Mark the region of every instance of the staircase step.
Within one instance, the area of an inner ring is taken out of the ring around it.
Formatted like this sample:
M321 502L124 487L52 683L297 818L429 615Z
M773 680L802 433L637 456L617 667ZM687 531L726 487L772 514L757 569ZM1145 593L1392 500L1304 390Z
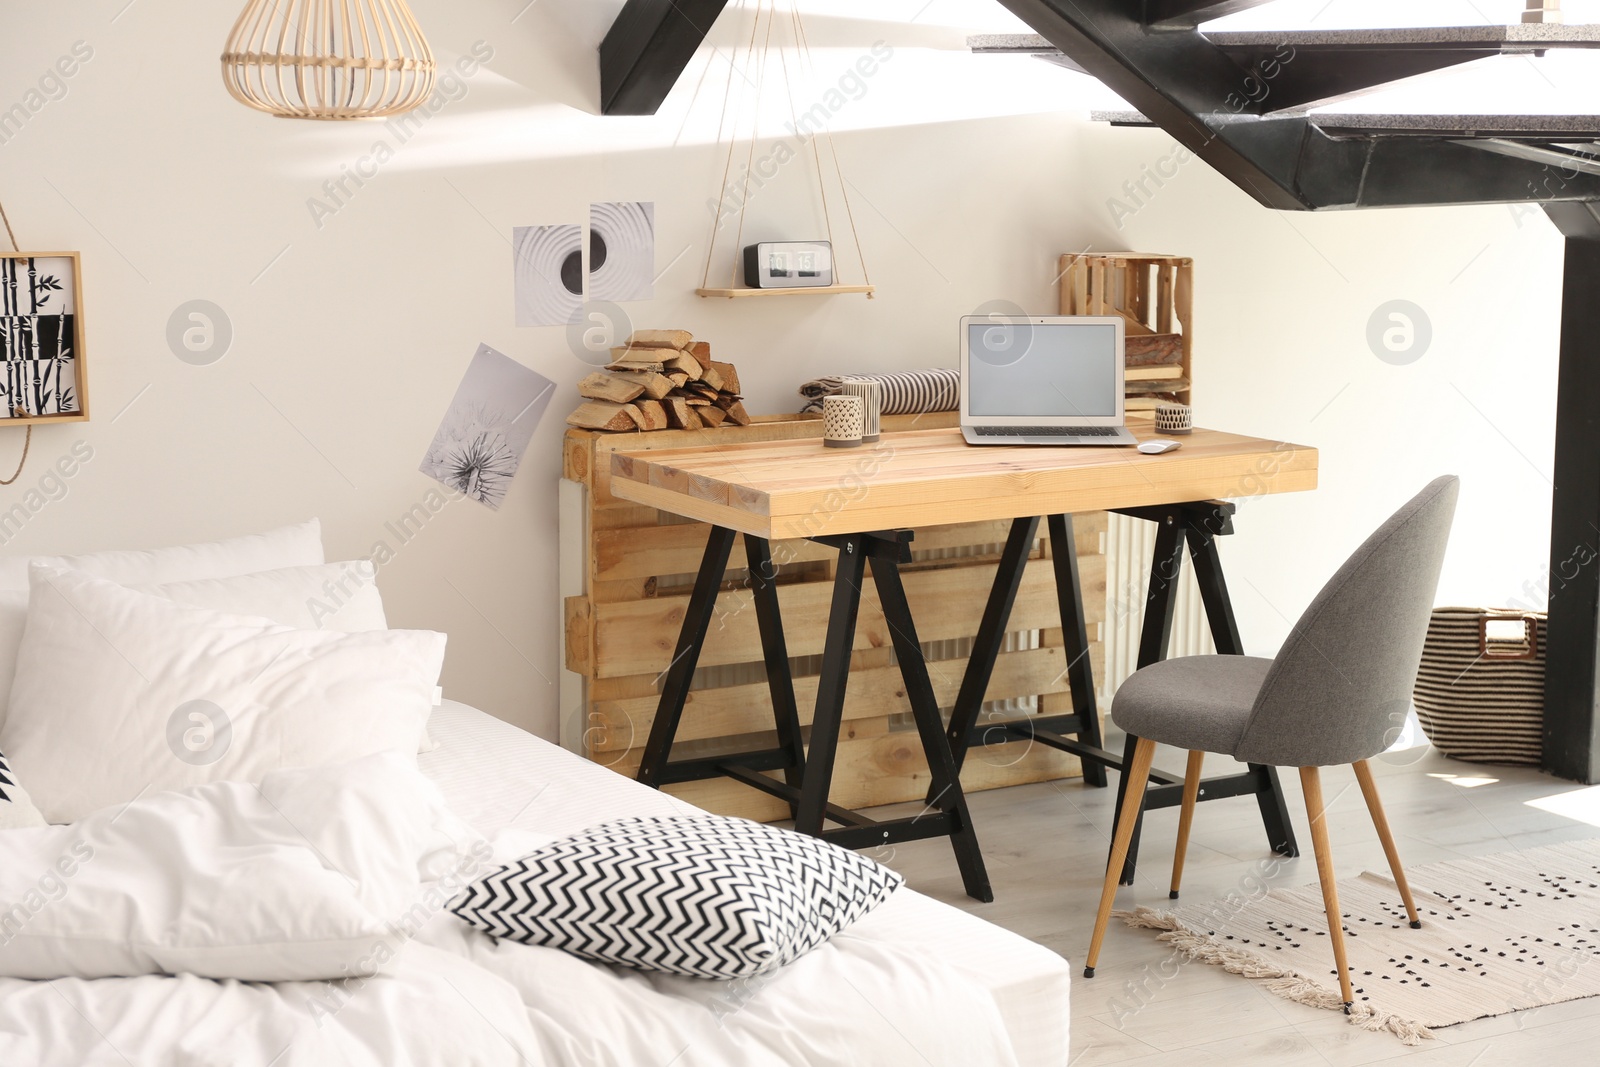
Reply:
M1207 39L1226 49L1288 45L1298 48L1347 48L1367 50L1387 47L1492 49L1494 53L1542 51L1549 48L1576 47L1600 47L1600 24L1574 24L1529 23L1504 25L1440 26L1364 29L1328 29L1216 30L1202 32Z
M1550 49L1600 49L1600 25L1517 24L1502 26L1429 27L1381 29L1217 31L1203 35L1255 79L1241 83L1238 103L1267 114L1297 111L1346 99L1410 77L1497 55L1541 55ZM969 36L968 44L973 53L1037 55L1079 72L1085 69L1037 33Z
M1154 128L1157 124L1140 112L1133 109L1122 109L1118 110L1090 110L1090 121L1104 123L1114 126Z
M987 34L969 36L966 43L973 54L1009 54L1032 55L1058 66L1080 73L1087 73L1083 67L1043 37L1035 34Z
M1466 115L1349 113L1311 113L1307 117L1314 126L1333 137L1348 136L1370 137L1376 135L1442 137L1466 139L1488 138L1552 142L1586 142L1600 139L1600 115L1565 114L1547 115L1519 114L1470 114Z
M1400 136L1446 138L1464 140L1525 141L1549 144L1582 144L1600 141L1600 115L1561 114L1555 115L1477 114L1463 115L1355 113L1323 112L1305 116L1313 126L1332 137ZM1157 125L1136 109L1091 110L1090 120L1123 127L1152 127ZM1600 145L1588 153L1593 158L1600 159Z
M976 54L988 53L1013 54L1057 55L1062 54L1058 48L1041 35L1033 34L984 34L967 36L966 42L970 51Z
M1542 55L1550 49L1600 49L1600 25L1540 24L1493 26L1418 27L1385 29L1215 31L1203 34L1252 77L1242 96L1264 114L1298 110L1345 99L1406 78L1497 55Z
M1553 48L1600 48L1600 24L1519 24L1502 26L1424 27L1385 29L1209 31L1203 36L1225 50L1275 48L1287 44L1297 49L1323 47L1374 50L1386 47L1484 50L1488 54L1538 53ZM966 39L973 53L1060 54L1060 50L1041 34L974 34Z

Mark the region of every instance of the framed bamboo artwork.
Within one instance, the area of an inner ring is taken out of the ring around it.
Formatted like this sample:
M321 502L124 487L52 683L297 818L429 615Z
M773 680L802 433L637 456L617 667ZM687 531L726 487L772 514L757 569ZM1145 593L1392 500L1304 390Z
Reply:
M0 253L0 425L27 425L88 420L88 405L80 256L75 252Z

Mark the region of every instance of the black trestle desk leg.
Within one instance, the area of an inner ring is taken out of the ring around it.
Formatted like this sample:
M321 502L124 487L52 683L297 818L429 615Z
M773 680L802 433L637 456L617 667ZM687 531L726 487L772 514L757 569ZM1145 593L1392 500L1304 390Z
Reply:
M1244 650L1222 570L1216 540L1220 530L1231 530L1228 513L1220 510L1213 516L1191 518L1188 523L1187 541L1196 576L1196 582L1217 652L1224 655L1244 655ZM1211 518L1216 529L1208 528L1207 518Z
M779 745L789 754L789 764L783 769L786 783L796 788L802 785L805 759L804 742L798 715L791 668L782 623L776 583L776 568L772 561L770 544L765 538L745 534L747 563ZM791 818L797 814L798 802L790 802Z
M1039 517L1020 517L1013 521L969 658L947 730L949 746L957 773L963 765L971 732L976 725L987 688L1005 639L1007 626L1027 562L1037 535ZM933 804L935 793L932 788L925 799Z
M1103 736L1095 691L1074 534L1070 515L1054 514L1048 518L1048 524L1070 694L1073 710L1080 722L1079 740L1096 748L1103 748ZM1107 786L1105 766L1097 761L1085 759L1081 761L1085 784L1097 787Z
M1163 517L1157 527L1149 586L1143 619L1137 667L1142 668L1165 659L1169 646L1175 606L1175 591L1182 567L1185 536L1175 511ZM1142 827L1142 812L1132 836L1120 881L1124 886L1133 884ZM1126 773L1119 776L1113 827L1119 822L1123 805L1126 801ZM1137 738L1128 734L1122 764L1124 768L1131 765Z
M872 572L922 745L929 764L932 797L928 806L946 814L954 821L950 838L967 894L981 902L992 902L993 894L953 757L943 731L938 706L897 564L878 555L871 560Z
M1244 651L1223 573L1216 543L1217 532L1228 528L1226 514L1215 515L1214 529L1208 529L1204 520L1191 520L1187 537L1199 591L1218 654L1243 655ZM1256 795L1271 851L1292 858L1299 854L1291 819L1276 768L1264 765L1250 764L1249 768L1259 779Z
M815 836L821 833L832 777L859 610L866 560L864 536L852 535L839 546L839 555L810 739L799 803L795 816L795 830Z
M735 530L712 526L702 561L685 614L674 656L667 670L658 706L637 776L638 782L660 789L662 772L670 757L670 751L688 695L698 658L715 611L717 597L724 578L735 537Z

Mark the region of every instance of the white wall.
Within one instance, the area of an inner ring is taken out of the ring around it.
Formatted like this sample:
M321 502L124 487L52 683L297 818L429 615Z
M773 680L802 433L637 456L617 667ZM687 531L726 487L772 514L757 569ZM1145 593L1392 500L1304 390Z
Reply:
M1106 201L1171 145L1160 133L1089 126L1086 80L1034 61L963 55L963 23L1003 30L1008 17L981 4L937 4L914 25L823 17L813 22L817 95L881 38L896 50L835 119L877 297L718 302L695 299L724 152L713 145L726 67L707 50L656 118L599 119L594 46L619 4L544 0L517 16L523 0L416 0L414 7L441 58L453 60L484 40L495 57L336 214L316 226L306 201L388 135L380 124L328 125L267 119L231 101L215 63L238 3L93 0L69 5L7 5L0 17L0 110L19 100L80 39L95 55L0 151L0 192L25 245L84 251L94 422L39 430L24 481L0 494L2 510L80 438L96 457L6 545L6 552L67 551L212 538L321 515L334 557L366 555L380 539L400 551L379 578L394 624L449 631L448 693L552 737L557 727L558 627L555 503L562 415L577 403L574 384L587 370L560 329L512 326L509 233L514 225L583 221L592 199L653 199L658 227L658 299L628 307L638 326L689 328L740 367L755 411L793 410L795 385L815 372L950 364L957 317L997 298L1049 312L1056 255L1088 248L1183 252L1198 259L1197 401L1203 423L1299 440L1324 450L1320 492L1248 503L1227 559L1247 641L1269 652L1320 581L1368 528L1435 472L1459 470L1468 480L1442 600L1498 604L1544 573L1560 243L1544 219L1492 208L1290 217L1265 211L1194 162L1116 230ZM415 468L477 343L487 342L562 384L501 513L453 503L404 548L386 527L432 488ZM1413 299L1433 318L1433 348L1410 367L1381 364L1362 339L1369 312L1389 298ZM232 351L209 368L180 363L165 344L167 316L196 297L222 305L236 329ZM795 163L752 205L746 239L819 233L815 190ZM729 19L712 37L725 56L742 30ZM787 107L767 111L763 131L779 136ZM884 4L882 18L909 18L920 4ZM21 444L15 430L0 439L0 464Z
M1544 215L1502 206L1308 214L1266 212L1198 161L1189 163L1117 231L1103 202L1101 218L1084 236L1101 248L1116 244L1192 255L1196 260L1195 406L1200 423L1315 446L1321 453L1317 493L1241 501L1237 536L1224 547L1235 606L1248 647L1270 653L1319 586L1373 526L1435 475L1456 472L1465 482L1438 602L1489 605L1523 602L1542 609L1547 565L1562 242ZM1084 182L1105 200L1173 148L1172 140L1157 131L1081 128L1076 143L1092 174ZM1365 335L1372 312L1392 299L1421 306L1432 325L1432 344L1407 366L1385 363L1370 349Z

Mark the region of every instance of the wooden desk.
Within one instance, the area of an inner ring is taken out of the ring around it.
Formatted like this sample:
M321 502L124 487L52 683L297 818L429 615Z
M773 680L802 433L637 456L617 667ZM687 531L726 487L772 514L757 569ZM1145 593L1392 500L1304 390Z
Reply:
M1128 448L1044 448L1020 446L967 446L956 428L886 434L878 443L851 449L829 449L816 440L743 444L726 447L613 454L613 493L626 499L771 540L1051 514L1114 509L1314 489L1316 484L1317 452L1306 447L1196 428L1178 452L1148 457ZM1142 440L1157 437L1141 419L1129 425Z
M1302 446L1196 428L1177 452L1148 457L1126 448L971 447L951 428L897 433L856 449L830 449L813 440L612 454L612 491L616 496L709 523L713 526L639 771L639 780L651 785L728 776L789 801L797 829L854 848L935 836L950 836L969 895L992 899L959 781L959 765L969 745L1026 737L1081 755L1090 784L1105 784L1104 767L1124 762L1102 748L1070 527L1064 516L1077 511L1113 510L1158 522L1157 546L1141 644L1140 665L1163 658L1170 634L1173 590L1187 544L1219 651L1242 654L1213 540L1231 531L1232 507L1214 501L1315 488L1318 453ZM869 566L887 619L930 770L929 810L912 819L877 822L827 803L862 584ZM744 534L778 737L774 749L695 760L670 760L671 748L736 533ZM915 527L1009 518L1013 524L949 727L943 725L899 576ZM1032 719L976 732L976 719L1041 515L1048 517L1075 713L1044 723ZM802 743L771 560L770 540L806 537L840 551L809 754ZM1253 767L1247 774L1208 781L1207 799L1253 791L1260 800L1271 846L1292 855L1296 847L1273 770ZM1157 773L1147 807L1177 803L1181 778ZM1156 437L1147 421L1130 424L1140 438ZM824 819L843 824L824 831Z

